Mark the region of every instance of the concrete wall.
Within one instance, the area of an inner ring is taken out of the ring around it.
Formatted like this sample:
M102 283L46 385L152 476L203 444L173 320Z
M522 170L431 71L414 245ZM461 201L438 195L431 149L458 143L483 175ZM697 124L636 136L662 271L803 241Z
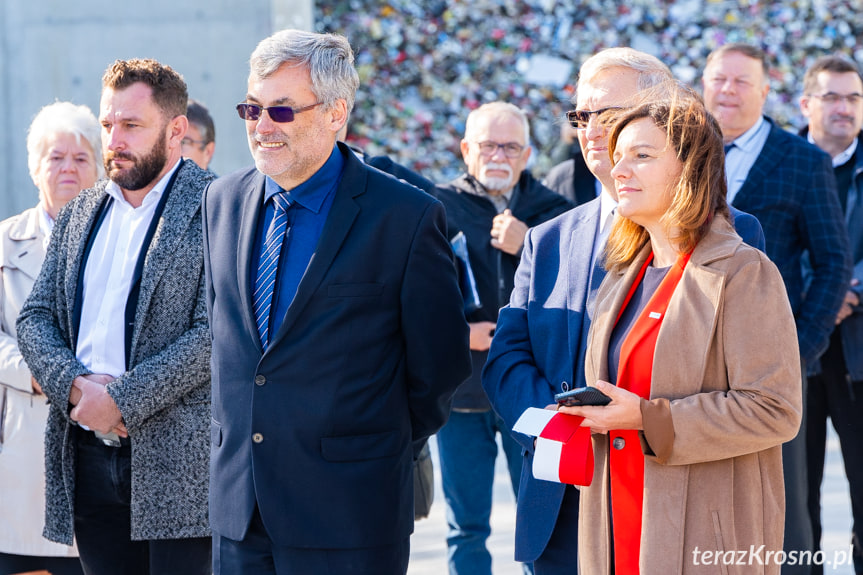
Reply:
M170 65L184 76L191 96L206 104L214 116L218 143L211 169L222 175L251 163L242 120L237 117L234 107L246 95L247 59L258 42L275 30L287 27L312 29L312 0L145 0L134 2L95 0L0 0L0 205L0 218L5 218L37 203L37 192L27 171L26 133L32 119L41 107L58 99L88 105L97 116L103 71L113 60L148 56Z

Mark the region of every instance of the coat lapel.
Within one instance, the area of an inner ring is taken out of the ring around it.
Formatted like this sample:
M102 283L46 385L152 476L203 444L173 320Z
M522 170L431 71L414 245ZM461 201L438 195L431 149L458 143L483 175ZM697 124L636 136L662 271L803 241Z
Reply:
M185 233L200 208L200 194L188 186L188 169L181 166L175 182L171 189L145 258L141 277L136 314L137 318L145 317L144 312L149 308L155 289L167 266L172 263L172 254L176 251L178 242L189 241ZM133 327L130 358L134 358L136 345L144 323L136 320Z
M346 153L345 158L345 168L328 216L315 250L299 285L296 294L287 311L284 321L274 336L268 349L272 349L285 335L309 302L337 255L360 211L355 197L365 193L367 182L367 168L351 153Z
M9 231L9 237L12 241L8 255L7 261L12 264L33 280L38 276L45 254L39 227L39 207L27 211L26 217L20 218Z

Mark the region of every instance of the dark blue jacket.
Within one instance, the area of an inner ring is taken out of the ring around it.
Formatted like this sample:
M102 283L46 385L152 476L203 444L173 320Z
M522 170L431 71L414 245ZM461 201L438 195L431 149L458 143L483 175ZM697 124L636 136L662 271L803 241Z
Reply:
M492 222L498 211L482 190L481 184L471 176L464 175L443 186L439 186L434 192L444 205L447 213L448 234L451 238L461 231L466 237L470 262L476 281L477 290L482 307L466 316L468 322L497 321L499 309L508 303L513 286L513 280L519 261L519 255L510 255L490 245ZM513 216L531 227L546 221L573 207L571 203L544 186L527 171L523 171L511 197L510 206ZM491 407L481 385L481 371L487 357L488 351L471 351L473 374L457 391L453 401L453 409L487 410ZM470 189L480 191L481 195L470 193Z
M469 376L468 333L451 250L446 239L444 207L428 194L364 164L340 143L346 166L318 245L282 323L263 355L252 309L250 260L264 193L264 176L253 168L220 178L204 194L204 260L207 282L207 304L212 336L212 396L210 522L213 532L240 541L246 533L256 502L274 545L283 547L352 548L396 544L411 534L414 524L412 463L417 445L446 422L454 389Z
M835 188L835 178L831 161L828 155L802 138L778 127L767 117L771 130L763 149L733 201L733 206L755 216L761 223L766 239L766 254L780 269L796 321L801 357L808 365L826 350L836 315L849 285L852 267L848 236ZM806 290L803 275L803 255L808 252L813 270L812 279Z

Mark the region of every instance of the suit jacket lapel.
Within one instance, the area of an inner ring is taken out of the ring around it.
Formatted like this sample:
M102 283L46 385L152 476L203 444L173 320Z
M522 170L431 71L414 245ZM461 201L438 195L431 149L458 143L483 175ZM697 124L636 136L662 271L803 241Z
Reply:
M368 178L367 169L352 153L346 153L345 158L345 168L331 208L314 253L299 285L296 294L287 311L284 321L274 336L268 349L272 349L285 335L302 312L317 289L338 253L361 209L354 198L365 193Z
M761 184L764 179L784 157L784 151L781 141L784 138L783 131L774 124L768 117L764 120L770 123L771 129L767 139L757 159L747 175L746 179L732 202L736 207L739 203L737 198L744 198L753 190L757 189Z
M568 314L568 333L571 364L573 369L572 382L574 386L578 386L584 381L583 364L587 331L587 307L590 294L592 270L591 269L593 242L598 227L600 214L600 202L596 200L592 209L584 211L574 225L569 242L569 253L566 262L568 273L567 310L580 309L582 314ZM594 230L595 234L586 234L583 230Z
M239 292L244 303L243 310L243 315L246 328L260 352L261 344L256 325L252 295L251 265L257 230L257 224L263 207L265 192L265 176L256 170L249 186L245 191L240 210L240 222L238 238L237 259L237 268Z

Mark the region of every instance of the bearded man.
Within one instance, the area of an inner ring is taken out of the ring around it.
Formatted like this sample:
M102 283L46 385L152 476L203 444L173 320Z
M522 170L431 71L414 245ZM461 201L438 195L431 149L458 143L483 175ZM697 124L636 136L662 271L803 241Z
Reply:
M450 239L461 231L466 237L470 264L474 274L481 307L468 313L473 375L456 390L450 420L437 434L448 523L449 573L491 574L491 557L484 543L489 535L495 460L498 452L495 437L499 432L508 463L513 490L517 495L522 466L522 448L511 435L510 430L494 412L482 387L480 378L495 328L499 309L508 303L527 230L570 209L573 204L540 183L525 169L531 153L528 120L523 111L511 104L499 101L483 105L468 115L461 151L468 170L466 174L434 191L446 208Z
M46 432L46 538L70 545L76 539L87 575L209 574L211 568L211 542L208 518L210 387L210 340L204 284L201 196L213 176L181 157L181 143L187 131L187 87L180 74L153 59L114 62L104 73L100 112L104 163L108 177L73 199L57 217L44 265L17 322L18 343L29 368L51 402Z

